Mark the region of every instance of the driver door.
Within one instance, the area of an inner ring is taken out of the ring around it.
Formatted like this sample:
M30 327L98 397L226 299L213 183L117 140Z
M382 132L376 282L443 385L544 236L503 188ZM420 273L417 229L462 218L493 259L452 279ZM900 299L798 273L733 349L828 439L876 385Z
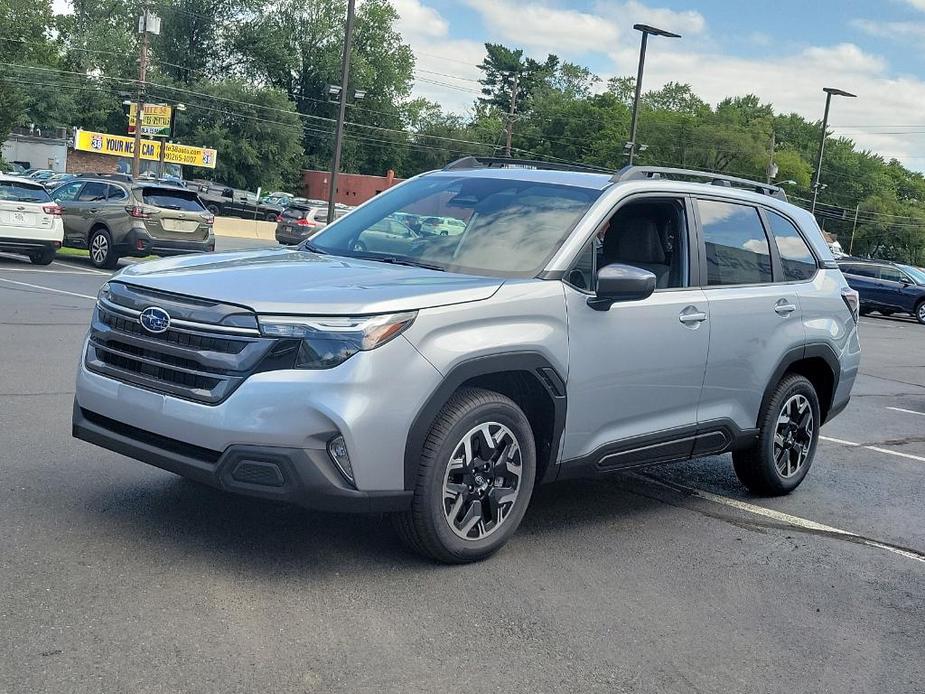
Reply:
M687 199L638 196L623 204L580 259L565 285L569 330L568 412L563 453L563 474L569 466L593 465L602 472L645 463L691 456L697 431L697 412L703 385L709 339L709 304L694 275L690 249L698 247L694 240ZM614 303L608 310L596 310L588 304L598 267L614 262L645 268L659 276L659 287L647 299ZM608 243L607 234L633 234L623 244ZM631 218L636 214L655 214L650 224Z

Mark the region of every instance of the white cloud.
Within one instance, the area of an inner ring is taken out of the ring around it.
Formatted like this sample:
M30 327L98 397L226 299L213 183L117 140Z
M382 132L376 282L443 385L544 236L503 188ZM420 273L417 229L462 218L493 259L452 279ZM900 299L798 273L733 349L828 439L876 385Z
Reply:
M614 46L620 34L616 24L600 15L522 0L464 0L467 4L481 15L484 25L503 39L514 43L519 46L525 46L540 50L545 53L566 53L605 52Z
M650 7L637 0L627 0L623 2L616 2L612 0L598 0L595 11L600 15L617 18L621 26L625 25L629 27L637 23L643 23L655 26L684 36L702 34L706 28L706 19L698 12L693 10L683 11L676 11L664 8Z
M925 38L925 22L899 21L888 21L888 22L860 18L849 21L852 27L872 36L880 38L893 38L897 37L919 39ZM925 7L925 0L923 0L923 7Z
M419 0L392 0L392 4L400 16L396 27L407 41L415 37L442 37L447 35L449 31L449 24L436 9L426 6Z
M925 11L925 0L900 0L903 2L913 8L918 10Z

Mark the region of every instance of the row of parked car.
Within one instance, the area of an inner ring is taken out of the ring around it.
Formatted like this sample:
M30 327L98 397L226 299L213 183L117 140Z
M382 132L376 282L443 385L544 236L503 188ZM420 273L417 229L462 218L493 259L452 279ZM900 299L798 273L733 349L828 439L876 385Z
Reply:
M909 265L876 260L845 257L838 260L839 267L852 289L859 293L860 303L860 314L865 315L875 311L886 317L898 313L911 315L920 323L925 325L925 269Z

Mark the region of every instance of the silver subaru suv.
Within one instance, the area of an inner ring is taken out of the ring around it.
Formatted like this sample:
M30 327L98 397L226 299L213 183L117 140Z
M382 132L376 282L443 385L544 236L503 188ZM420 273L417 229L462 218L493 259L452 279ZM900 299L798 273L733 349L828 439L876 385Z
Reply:
M483 559L507 543L521 522L537 485L575 477L602 477L634 467L730 452L736 476L755 494L784 494L796 489L811 467L821 426L846 406L859 364L858 295L848 287L811 214L786 202L783 191L762 183L686 170L633 167L611 174L524 161L468 158L398 185L351 212L299 247L173 258L126 267L102 287L80 363L73 414L73 436L223 490L333 511L389 512L402 539L414 550L446 563ZM412 214L460 220L459 234L388 234L384 222Z

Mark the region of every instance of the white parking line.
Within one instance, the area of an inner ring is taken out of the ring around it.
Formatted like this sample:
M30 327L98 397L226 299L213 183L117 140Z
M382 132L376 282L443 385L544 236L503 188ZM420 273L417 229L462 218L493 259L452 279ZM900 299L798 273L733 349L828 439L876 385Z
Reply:
M905 409L906 408L890 407L888 405L887 409L899 412L917 415L921 416L925 416L925 412L921 412L913 410Z
M79 265L70 263L66 263L54 260L52 264L57 265L64 267L73 268L77 269L82 272L89 274L93 274L109 276L111 273L83 267Z
M95 301L97 297L63 290L28 283L16 281L4 278L0 278L0 282L5 282L11 284L23 286L46 291L68 295Z
M40 268L13 268L1 267L0 272L24 272L29 273L52 274L86 275L87 273L83 271L71 270L51 270Z
M918 461L925 462L925 456L920 456L883 448L871 445L866 445L839 439L829 437L825 437L820 435L819 439L851 447L860 447L880 453L901 457Z
M860 446L861 444L856 443L844 440L820 435L818 439L831 442L847 446Z
M675 482L666 483L649 476L634 474L634 476L670 489L682 489L702 499L781 522L793 527L852 538L861 544L885 550L898 555L925 563L925 555L866 538L853 532L830 526L797 516L759 506L751 503L702 490Z

